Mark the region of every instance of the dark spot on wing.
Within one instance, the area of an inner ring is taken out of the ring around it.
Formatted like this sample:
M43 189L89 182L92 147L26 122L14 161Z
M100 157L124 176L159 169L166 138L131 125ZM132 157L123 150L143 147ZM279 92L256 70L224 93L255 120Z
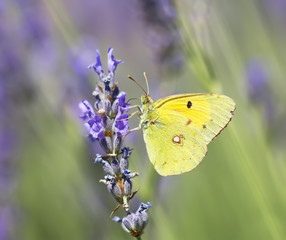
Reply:
M189 118L186 124L187 125L191 124L192 120L190 119Z
M205 130L206 126L204 123L202 126Z
M188 101L187 106L187 108L191 108L192 104L192 102L190 101Z
M182 134L180 135L175 135L172 139L173 143L183 146L183 139L185 139L183 135Z

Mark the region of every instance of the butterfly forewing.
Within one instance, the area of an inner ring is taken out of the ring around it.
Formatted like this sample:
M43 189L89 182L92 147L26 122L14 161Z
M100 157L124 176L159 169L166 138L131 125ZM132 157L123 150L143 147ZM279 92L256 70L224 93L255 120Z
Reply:
M235 105L234 101L230 98L224 95L221 95L209 93L207 94L186 94L174 95L160 99L154 103L154 107L160 109L164 111L174 111L180 113L184 115L192 121L198 128L201 132L204 137L207 144L215 137L224 129L231 119L235 110Z

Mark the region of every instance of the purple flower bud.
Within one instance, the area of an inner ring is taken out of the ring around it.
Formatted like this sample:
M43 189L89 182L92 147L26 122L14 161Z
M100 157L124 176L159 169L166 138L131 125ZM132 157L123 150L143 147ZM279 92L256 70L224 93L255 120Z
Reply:
M133 227L134 231L139 232L141 232L143 229L143 222L141 218L141 217L136 214L135 214L133 218Z
M119 99L117 99L113 102L111 110L112 112L112 116L114 116L114 117L118 114L119 108Z
M121 150L123 153L122 158L127 158L125 159L129 158L132 152L130 148L129 147L125 147Z
M103 169L105 173L113 176L115 175L115 173L113 169L110 164L106 161L104 161L103 164Z
M120 169L119 163L117 159L113 159L111 162L111 166L114 172L117 176L119 176L121 172Z
M133 218L133 214L128 214L127 216L122 219L122 226L125 231L130 232L132 231L132 224Z
M109 184L108 183L107 188L108 190L116 200L117 202L122 203L123 203L122 198L122 192L120 187L114 182Z
M104 110L107 116L108 114L109 116L111 109L111 103L109 99L106 99L104 103Z
M111 132L112 130L113 124L113 120L106 116L105 112L103 115L102 113L102 124L105 129L105 131Z
M126 170L128 169L129 163L128 159L127 158L123 158L123 156L120 161L120 168L122 173Z
M146 212L142 212L140 213L139 213L142 220L142 225L143 229L144 229L148 222L148 214Z
M123 63L125 63L119 60L115 60L115 58L113 54L112 55L113 49L114 48L109 48L108 51L108 67L109 73L114 73L114 72L116 69L118 64Z
M124 182L123 191L124 195L127 196L131 195L132 191L132 188L133 184L132 180L128 179L127 178Z
M120 135L118 134L119 135L115 135L114 140L114 149L116 153L118 153L122 145L122 141L123 137L120 133Z
M103 170L104 170L106 174L113 176L115 175L115 173L113 169L109 163L108 161L102 159L102 156L100 154L96 154L96 157L94 163L101 163L103 166Z
M112 146L110 138L101 138L103 139L99 139L99 143L101 147L107 154L112 152Z

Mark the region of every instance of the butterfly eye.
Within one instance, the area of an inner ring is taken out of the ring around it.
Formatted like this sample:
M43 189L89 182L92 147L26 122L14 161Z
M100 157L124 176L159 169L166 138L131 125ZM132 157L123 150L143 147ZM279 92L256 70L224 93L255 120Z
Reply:
M187 106L187 108L191 108L192 106L192 102L190 101L188 101Z

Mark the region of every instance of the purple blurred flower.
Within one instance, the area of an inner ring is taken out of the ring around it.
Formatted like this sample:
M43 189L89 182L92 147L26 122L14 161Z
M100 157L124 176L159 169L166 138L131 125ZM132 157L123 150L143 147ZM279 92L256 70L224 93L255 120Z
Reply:
M262 62L258 60L250 60L252 61L248 62L246 72L247 72L247 76L249 91L250 96L253 101L258 101L265 98L267 96L268 92L268 80L269 78L268 73L266 70L266 68Z
M169 0L146 0L144 1L140 1L142 12L144 22L145 22L148 33L149 42L152 48L155 58L161 67L165 70L171 72L179 72L184 64L184 57L181 49L181 37L177 26L176 11L173 1Z
M11 223L11 212L9 208L10 207L5 207L1 209L0 210L0 240L6 240L11 239L10 237L11 231L10 233Z
M85 36L83 36L77 44L73 46L69 49L69 62L71 66L73 72L71 77L74 78L75 87L74 91L76 91L76 93L86 93L88 94L90 90L90 86L88 78L90 71L88 71L88 67L87 67L95 58L96 60L96 53L90 51L90 48L94 46L95 39L91 37Z
M285 10L286 12L286 1L284 0L270 0L272 1L267 0L263 0L262 3L265 7L270 13L271 15L277 18L277 20L280 20L285 23L286 19Z
M262 106L265 112L265 117L268 122L269 123L273 121L275 115L274 110L275 112L273 101L270 93L269 82L269 74L267 70L268 70L266 66L262 61L257 59L253 59L248 62L246 68L246 76L249 96L253 103Z

